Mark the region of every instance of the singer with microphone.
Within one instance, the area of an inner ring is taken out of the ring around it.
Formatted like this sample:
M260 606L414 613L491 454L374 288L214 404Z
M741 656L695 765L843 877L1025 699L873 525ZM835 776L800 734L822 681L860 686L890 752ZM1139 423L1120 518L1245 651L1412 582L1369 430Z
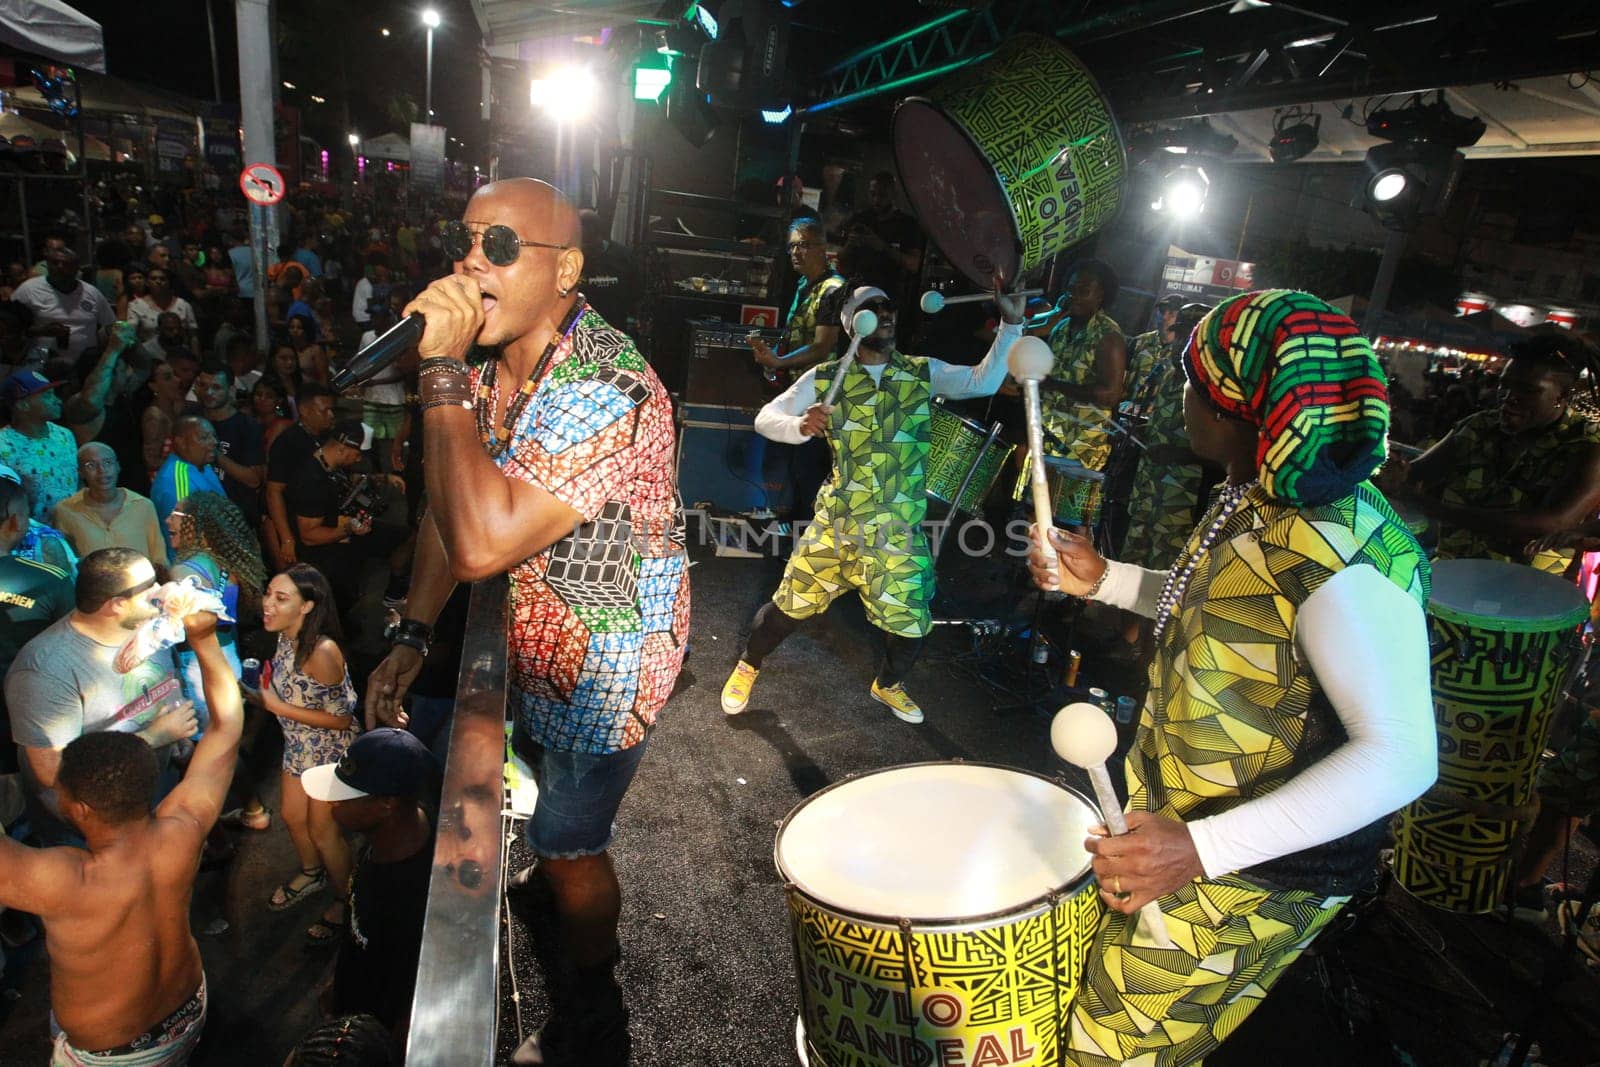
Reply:
M823 613L835 598L850 590L858 593L869 621L886 636L886 654L868 693L905 723L922 723L923 713L903 685L932 624L930 608L934 585L933 560L922 524L926 514L925 465L930 451L929 406L934 396L961 398L991 395L1005 378L1007 352L1021 332L1024 298L995 294L1005 319L982 363L972 367L902 354L896 347L896 307L884 290L865 285L854 290L840 314L857 357L816 366L761 410L755 421L757 431L770 439L794 444L821 437L833 447L832 473L817 495L814 521L798 537L776 593L756 614L746 646L722 691L722 707L728 715L743 713L765 658L804 620Z
M1146 704L1124 768L1129 794L1125 834L1092 836L1087 843L1107 912L1093 940L1083 988L1073 1006L1069 1057L1074 1064L1193 1064L1212 1053L1355 892L1374 883L1386 818L1432 785L1437 771L1425 606L1429 585L1427 557L1369 478L1384 460L1389 414L1386 386L1375 354L1349 318L1311 294L1280 290L1242 294L1204 315L1182 353L1188 447L1227 470L1226 484L1168 572L1104 560L1084 538L1052 528L1047 549L1036 537L1029 563L1040 586L1098 600L1154 619L1155 654ZM1156 952L1136 934L1134 915L1155 899L1177 949Z
M615 817L683 663L689 615L688 559L676 499L672 411L667 391L630 339L589 308L576 288L583 268L578 214L554 186L521 177L484 186L471 197L463 219L442 226L442 243L455 271L426 288L402 313L421 317L419 386L429 509L421 522L405 616L394 632L395 646L369 679L368 706L385 725L405 725L401 699L426 657L433 624L457 582L509 573L507 702L515 721L512 743L534 769L541 798L525 829L536 863L513 878L511 892L536 893L552 903L560 930L561 968L550 976L552 1017L518 1054L518 1062L621 1067L629 1062L628 1012L615 977L620 888L608 851ZM362 352L354 362L376 372L378 362Z

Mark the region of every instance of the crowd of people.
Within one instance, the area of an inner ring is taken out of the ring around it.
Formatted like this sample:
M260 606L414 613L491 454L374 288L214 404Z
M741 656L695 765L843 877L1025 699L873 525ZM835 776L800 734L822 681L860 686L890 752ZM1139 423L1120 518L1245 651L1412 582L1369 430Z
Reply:
M183 1063L194 1050L206 1016L207 989L189 918L197 868L228 864L240 834L287 832L298 862L259 903L267 910L309 909L305 940L337 961L319 1000L331 1023L306 1039L300 1063L356 1046L397 1057L403 1047L427 889L443 736L454 679L427 689L436 705L401 732L363 715L358 687L375 658L356 647L358 634L377 639L406 596L422 488L415 352L388 376L336 397L330 376L431 279L448 272L434 221L422 226L358 201L353 211L311 195L290 200L281 216L286 240L259 278L240 200L205 188L158 194L159 204L140 204L141 190L114 180L96 188L103 235L85 262L70 231L47 235L38 264L11 263L0 288L0 675L5 680L0 753L0 926L8 987L30 978L28 943L43 939L49 959L55 1063ZM253 300L265 293L269 336L256 336ZM147 636L163 617L185 631L163 643ZM216 595L193 611L196 588Z

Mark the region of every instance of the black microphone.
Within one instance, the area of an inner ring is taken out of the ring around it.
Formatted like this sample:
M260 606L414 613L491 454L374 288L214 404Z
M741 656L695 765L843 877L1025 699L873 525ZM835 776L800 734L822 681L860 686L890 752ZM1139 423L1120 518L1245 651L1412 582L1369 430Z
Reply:
M358 352L343 369L333 376L330 384L335 393L340 393L354 386L366 383L392 364L406 351L419 343L424 333L424 316L418 312L413 312Z

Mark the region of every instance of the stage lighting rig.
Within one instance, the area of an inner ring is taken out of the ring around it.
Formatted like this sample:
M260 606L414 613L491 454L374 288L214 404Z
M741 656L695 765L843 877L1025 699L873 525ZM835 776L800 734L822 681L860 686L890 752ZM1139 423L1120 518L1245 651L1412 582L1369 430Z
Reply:
M1220 159L1231 155L1237 147L1237 138L1214 129L1206 119L1198 122L1175 127L1154 127L1135 134L1129 139L1129 150L1133 155L1155 158L1159 153Z
M1402 108L1375 111L1366 117L1367 132L1386 141L1369 148L1365 159L1366 174L1357 202L1390 230L1408 230L1421 217L1442 212L1458 180L1465 156L1458 149L1474 144L1487 129L1483 120L1458 114L1448 108L1441 93L1433 104L1421 104L1420 100Z
M1269 153L1274 163L1292 163L1305 157L1315 150L1320 141L1320 115L1313 110L1308 112L1295 108L1277 114L1274 124L1275 130L1273 138L1269 145Z

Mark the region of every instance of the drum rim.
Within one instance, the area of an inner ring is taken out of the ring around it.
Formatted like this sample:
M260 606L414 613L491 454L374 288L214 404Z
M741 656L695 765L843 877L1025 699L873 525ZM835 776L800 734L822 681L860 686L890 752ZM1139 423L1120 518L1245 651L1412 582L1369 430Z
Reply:
M1044 466L1050 470L1072 471L1083 476L1080 480L1099 482L1104 482L1105 476L1104 471L1097 471L1086 467L1070 457L1046 454L1043 458Z
M1006 194L1006 186L991 158L960 122L956 121L946 108L926 96L917 95L903 98L895 107L891 120L891 143L896 161L897 173L904 174L907 168L902 164L895 134L902 110L908 105L917 104L923 105L943 117L985 164L1002 201L1010 206L1010 199ZM1011 251L1013 276L1008 276L996 263L996 273L1000 275L1002 285L1013 284L1026 273L1023 267L1023 241L1015 207L1009 211L1010 230L1012 241ZM994 278L982 279L970 272L965 265L956 265L956 258L950 254L939 240L929 233L944 259L956 268L970 282L981 290L986 286L993 286ZM902 179L900 183L910 201L910 189ZM1118 129L1119 145L1121 140Z
M780 823L774 839L773 858L775 869L783 880L786 892L800 896L812 907L855 923L888 929L898 929L903 921L913 929L928 932L956 933L992 927L1000 920L1015 920L1031 917L1080 892L1094 876L1092 861L1086 859L1082 873L1061 886L1026 899L1007 909L973 916L890 916L855 911L822 901L802 887L784 866L779 849L784 834L800 811L824 794L868 777L895 771L934 766L957 766L1002 770L1036 778L1058 788L1083 802L1094 815L1103 819L1103 814L1095 802L1057 777L1030 770L984 761L929 760L877 768L846 777L810 794L793 807Z
M1577 599L1573 607L1565 611L1553 611L1543 615L1508 619L1503 617L1482 615L1438 601L1436 588L1430 595L1425 608L1426 614L1444 621L1466 625L1491 632L1508 633L1543 633L1563 630L1575 627L1589 618L1590 606L1579 590L1559 577L1542 571L1533 571L1570 590ZM1440 564L1469 564L1496 563L1511 567L1533 568L1501 560L1449 559L1436 561L1432 566L1435 575Z
M971 429L977 432L983 437L987 437L991 427L979 421L957 413L947 406L946 397L938 396L932 399L930 406L930 411L937 411L951 418L958 420ZM997 438L996 444L1000 443Z

